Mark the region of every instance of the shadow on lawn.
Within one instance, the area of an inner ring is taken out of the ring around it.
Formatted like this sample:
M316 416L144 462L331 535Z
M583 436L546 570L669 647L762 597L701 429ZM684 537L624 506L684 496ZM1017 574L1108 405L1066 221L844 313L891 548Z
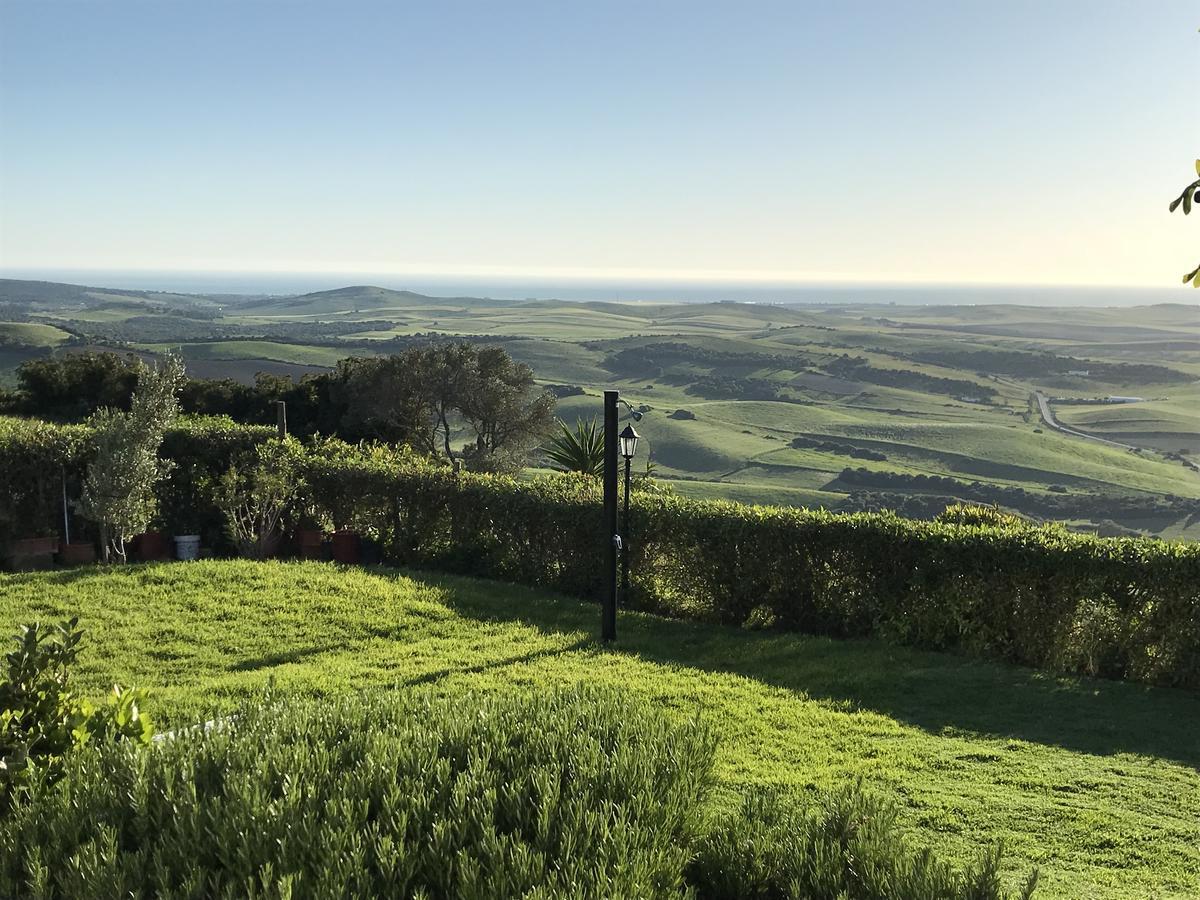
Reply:
M543 658L562 655L591 646L593 642L589 639L581 639L565 646L550 648L474 665L448 668L430 672L404 680L400 683L406 686L414 686L431 684L451 676L481 674L485 672L534 661Z
M875 640L842 640L774 632L757 632L622 612L614 651L654 662L736 674L824 701L875 711L934 733L970 732L1018 739L1099 755L1126 753L1150 755L1200 768L1200 694L1109 680L1064 677L1026 668L891 645ZM459 614L482 621L520 621L547 631L599 631L599 607L532 589L420 572L406 575L445 592L445 602ZM518 605L513 602L514 591L528 594Z

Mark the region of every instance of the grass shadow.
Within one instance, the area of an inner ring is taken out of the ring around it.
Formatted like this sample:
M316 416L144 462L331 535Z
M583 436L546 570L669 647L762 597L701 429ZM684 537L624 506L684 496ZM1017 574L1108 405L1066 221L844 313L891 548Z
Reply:
M789 633L763 632L621 612L614 652L633 655L652 662L735 674L816 699L880 713L938 735L964 732L1017 739L1097 755L1126 753L1153 756L1200 768L1200 695L1187 691L1109 680L1061 676L1024 667L887 644L877 640L840 640ZM441 590L448 605L459 614L480 621L525 623L545 631L586 631L599 634L599 608L592 604L518 586L425 572L405 572L405 576Z
M509 666L532 662L539 659L562 655L591 646L594 642L589 639L581 639L565 646L545 649L473 665L446 668L426 673L404 680L398 683L405 686L428 685L452 676L481 674L491 670L502 669Z
M339 650L339 645L330 644L322 646L313 646L269 654L263 656L240 660L229 667L229 671L236 672L251 672L287 664L300 662L309 658Z

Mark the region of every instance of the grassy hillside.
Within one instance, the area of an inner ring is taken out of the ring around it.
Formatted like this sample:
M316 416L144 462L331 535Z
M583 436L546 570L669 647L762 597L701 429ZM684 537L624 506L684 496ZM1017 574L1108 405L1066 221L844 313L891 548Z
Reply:
M198 343L168 344L145 344L142 348L158 353L169 351L180 352L186 363L197 361L256 361L260 360L330 368L349 354L337 348L300 345L266 341L248 341L218 341Z
M581 683L609 685L650 701L672 716L700 715L721 733L718 765L720 803L731 803L750 784L797 792L858 779L900 801L903 824L916 844L935 844L953 858L968 859L980 843L1005 841L1010 880L1038 864L1046 897L1186 897L1200 888L1200 827L1193 803L1200 789L1200 700L1191 694L1099 681L1075 681L863 641L846 642L726 629L622 613L619 642L610 649L596 645L597 607L491 582L337 568L327 564L206 562L0 576L0 627L9 632L21 621L79 615L88 632L80 663L80 688L99 697L114 679L150 687L161 723L181 727L230 708L268 683L317 695L370 685L423 684L449 694L468 688L508 691Z
M55 347L69 339L70 335L59 328L46 324L27 322L0 322L0 346L21 346L34 348Z
M1081 514L1062 517L1094 526L1107 519L1163 536L1200 538L1200 514L1165 497L1200 498L1200 456L1200 316L1193 305L1169 304L1139 308L1054 308L1019 306L783 305L732 303L506 301L426 295L371 286L355 286L293 297L205 299L64 285L56 307L53 286L22 281L7 286L46 322L69 322L99 343L159 350L181 346L194 374L252 380L257 371L303 374L347 356L389 352L389 339L463 336L500 342L544 384L580 386L586 393L560 402L560 415L568 421L600 414L600 390L615 386L632 402L652 408L640 429L662 475L687 493L744 500L858 506L915 496L911 486L894 486L881 501L837 478L848 465L911 478L927 475L1040 494L1053 490L1080 497ZM1029 399L1038 390L1053 398L1084 400L1114 395L1144 396L1145 402L1124 406L1053 404L1064 426L1141 448L1138 454L1047 429ZM887 457L866 463L820 445L832 442ZM20 353L0 362L10 372L23 359L51 348L24 346ZM680 409L694 413L694 421L670 418ZM1112 497L1111 509L1090 500Z

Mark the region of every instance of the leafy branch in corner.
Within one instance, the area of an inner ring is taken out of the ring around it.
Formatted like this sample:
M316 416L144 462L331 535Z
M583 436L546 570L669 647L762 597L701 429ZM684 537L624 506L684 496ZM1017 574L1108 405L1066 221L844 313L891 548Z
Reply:
M1169 206L1169 212L1174 212L1176 208L1182 206L1184 215L1190 214L1193 203L1200 204L1200 177L1189 184L1182 192ZM1200 264L1184 275L1182 280L1184 284L1191 282L1194 287L1200 288ZM1197 175L1200 176L1200 158L1195 163Z

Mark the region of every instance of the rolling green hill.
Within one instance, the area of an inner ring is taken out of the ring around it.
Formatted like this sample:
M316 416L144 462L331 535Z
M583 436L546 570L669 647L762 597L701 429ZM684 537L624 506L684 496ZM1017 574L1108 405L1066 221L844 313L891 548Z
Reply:
M52 325L29 322L0 322L0 346L40 348L50 348L55 347L70 339L70 334Z
M559 401L559 415L567 421L599 415L601 389L612 386L650 411L641 428L660 475L686 494L855 508L947 493L947 483L919 489L915 479L931 476L987 487L997 502L1012 503L1015 489L1078 500L1079 511L1062 517L1085 525L1108 518L1155 534L1200 538L1200 514L1184 503L1200 494L1200 377L1200 313L1183 303L1139 308L1051 308L1018 306L784 305L733 303L512 302L460 297L442 298L372 286L356 286L292 297L204 298L104 289L0 281L0 296L24 296L36 306L28 334L51 340L56 322L90 336L93 344L161 350L180 346L197 374L252 380L256 371L302 374L349 356L391 352L408 341L459 337L501 343L546 385L575 385L585 393ZM1054 411L1064 426L1140 448L1136 453L1048 429L1029 399L1039 390L1052 398L1094 399L1116 394L1145 397L1145 403L1117 405L1054 403ZM839 477L849 467L898 476L887 489L850 485ZM53 350L49 342L0 359L10 373L23 358ZM1095 497L1113 497L1114 513L1103 516ZM851 458L847 449L884 455L884 460ZM678 409L696 416L691 420L670 417Z

